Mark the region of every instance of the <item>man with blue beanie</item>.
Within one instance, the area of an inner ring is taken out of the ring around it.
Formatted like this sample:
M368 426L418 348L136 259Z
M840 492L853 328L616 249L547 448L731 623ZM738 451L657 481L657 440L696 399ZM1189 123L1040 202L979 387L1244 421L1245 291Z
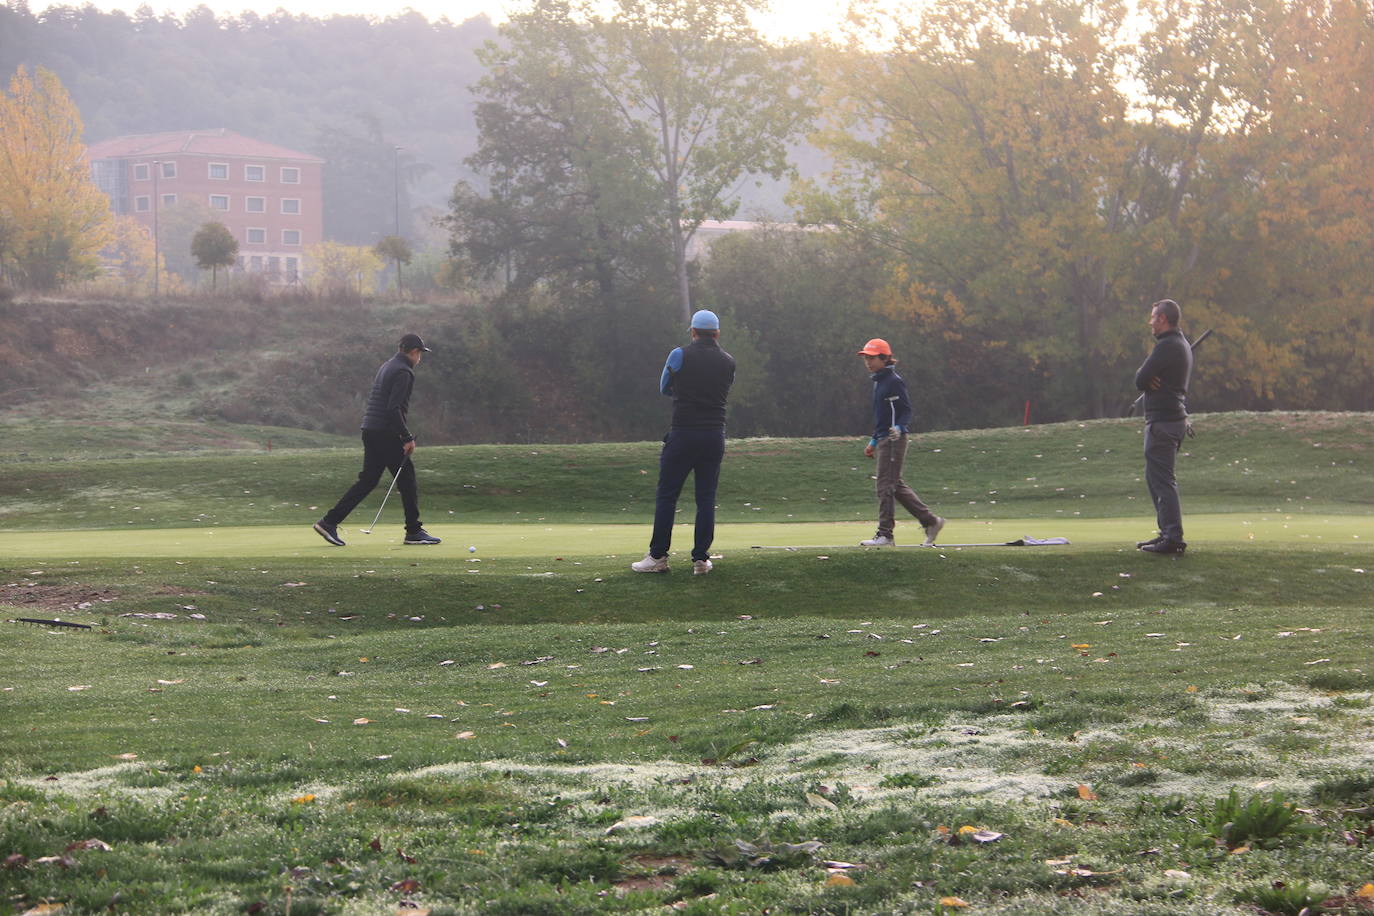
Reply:
M720 322L715 312L701 309L693 314L690 325L691 344L674 349L669 355L660 378L660 391L673 399L672 423L660 456L660 472L657 487L653 532L646 557L630 565L635 572L660 573L669 571L668 556L677 501L688 474L694 475L696 509L694 546L692 552L693 574L700 575L711 572L710 549L714 536L716 490L725 449L726 401L735 376L735 360L719 346Z

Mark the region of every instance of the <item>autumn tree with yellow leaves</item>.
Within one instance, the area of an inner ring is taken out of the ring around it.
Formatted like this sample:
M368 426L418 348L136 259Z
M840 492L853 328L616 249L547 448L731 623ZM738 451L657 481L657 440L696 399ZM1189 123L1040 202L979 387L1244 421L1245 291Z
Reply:
M0 94L0 268L17 286L41 291L52 290L68 282L94 275L99 267L98 253L112 238L112 220L108 200L92 181L81 140L82 124L79 112L56 75L40 66L31 76L22 65L10 81L8 91Z

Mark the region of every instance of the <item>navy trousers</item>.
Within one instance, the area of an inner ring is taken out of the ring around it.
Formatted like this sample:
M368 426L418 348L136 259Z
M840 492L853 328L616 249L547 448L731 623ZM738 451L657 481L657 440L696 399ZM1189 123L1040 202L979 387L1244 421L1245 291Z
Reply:
M705 429L675 427L668 433L660 458L660 472L657 487L654 526L648 553L655 557L665 557L669 552L678 498L689 472L694 475L696 512L693 560L708 560L714 536L716 491L725 450L725 432L723 428Z
M418 495L414 465L404 451L403 444L394 432L364 429L362 433L364 450L363 467L355 482L334 507L327 512L323 519L326 524L338 526L378 484L384 471L389 469L396 476L395 487L400 494L405 514L406 532L413 532L422 528L418 507Z

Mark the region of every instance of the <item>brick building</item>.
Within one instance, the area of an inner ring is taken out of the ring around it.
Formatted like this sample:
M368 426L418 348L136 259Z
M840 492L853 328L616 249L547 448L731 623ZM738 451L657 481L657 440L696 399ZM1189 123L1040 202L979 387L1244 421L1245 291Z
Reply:
M222 128L124 136L93 144L86 150L96 184L109 196L115 214L132 214L152 230L155 211L162 212L181 201L196 200L208 205L239 242L239 267L245 271L265 273L287 283L296 282L305 266L305 248L323 240L321 158L253 139Z

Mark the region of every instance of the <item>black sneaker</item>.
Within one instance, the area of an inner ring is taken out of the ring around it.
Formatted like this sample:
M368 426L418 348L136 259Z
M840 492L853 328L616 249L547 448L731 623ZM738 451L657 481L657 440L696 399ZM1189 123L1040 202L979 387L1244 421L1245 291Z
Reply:
M1184 553L1187 546L1185 542L1162 539L1154 543L1150 543L1139 548L1143 551L1163 555L1180 555Z
M345 543L337 532L337 527L322 520L317 522L313 526L313 530L332 545L343 547Z
M436 545L441 543L441 539L428 533L422 527L412 532L407 532L404 540L404 544L409 545Z
M1165 540L1164 535L1158 535L1145 541L1137 542L1136 547L1139 549L1143 549L1150 545L1157 544Z

